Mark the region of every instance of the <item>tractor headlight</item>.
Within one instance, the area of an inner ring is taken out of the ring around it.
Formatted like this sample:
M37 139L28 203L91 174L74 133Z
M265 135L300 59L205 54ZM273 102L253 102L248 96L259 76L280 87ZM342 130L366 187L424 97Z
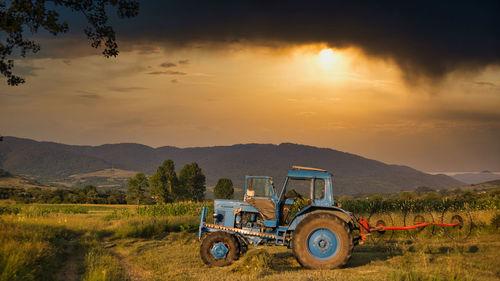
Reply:
M224 218L224 215L220 213L214 213L213 216L215 222L222 222Z

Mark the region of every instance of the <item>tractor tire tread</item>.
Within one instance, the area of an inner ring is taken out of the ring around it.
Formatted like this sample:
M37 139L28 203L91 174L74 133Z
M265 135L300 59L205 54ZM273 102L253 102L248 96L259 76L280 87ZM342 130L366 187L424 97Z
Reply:
M221 231L218 231L207 234L203 239L200 248L200 255L204 263L210 266L225 266L229 265L239 258L240 254L240 244L237 238L233 235L229 233ZM216 260L211 253L211 250L214 244L222 242L228 246L229 250L225 259Z
M318 212L307 215L307 217L302 220L292 234L293 235L292 242L292 250L293 254L301 266L311 269L331 269L345 266L350 259L351 258L354 246L354 241L351 229L346 222L331 212ZM333 257L331 262L324 262L317 260L308 253L307 246L299 245L307 241L307 237L314 228L310 229L312 224L317 223L317 220L323 222L322 225L326 225L330 224L330 226L337 225L341 232L343 231L345 235L341 233L336 233L339 239L339 249L340 253Z

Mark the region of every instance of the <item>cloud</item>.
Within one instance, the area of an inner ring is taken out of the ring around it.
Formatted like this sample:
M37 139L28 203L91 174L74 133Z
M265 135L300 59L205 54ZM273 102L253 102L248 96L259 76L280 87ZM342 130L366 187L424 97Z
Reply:
M450 120L457 121L462 123L465 122L469 122L494 123L500 124L500 112L488 111L484 110L478 111L462 109L464 110L453 109L455 110L449 110L437 112L433 114L430 114L430 117L435 117L439 119L446 120Z
M154 75L184 75L188 74L183 72L177 71L172 71L166 70L168 71L156 71L150 72L147 74Z
M140 87L110 87L109 90L117 92L129 92L141 90L145 90L148 88Z
M170 62L167 62L163 63L159 66L166 68L174 67L177 65L174 63Z
M102 96L96 93L91 92L82 90L78 90L75 92L79 93L78 97L89 99L98 99L102 98Z
M293 0L284 2L278 1L208 1L174 0L172 1L142 1L138 17L130 21L119 21L116 26L117 34L124 40L131 42L153 42L182 47L207 42L214 42L224 44L235 42L270 45L324 43L332 47L359 47L368 55L396 62L409 80L421 77L440 79L448 73L458 70L478 70L490 65L500 65L500 37L498 31L500 24L500 1L480 1L472 5L468 2L454 1L403 1L386 3L377 1L303 1Z
M473 83L475 83L475 84L479 86L490 87L495 87L497 86L493 83L489 82L478 81Z
M394 61L403 72L409 82L423 77L439 80L447 74L457 70L478 71L489 65L500 65L500 19L498 15L500 4L499 0L486 0L471 4L465 1L400 1L387 3L378 1L322 1L318 0L262 1L245 0L237 1L204 1L186 0L156 1L141 1L139 15L134 19L120 20L110 14L111 24L116 31L120 51L134 51L145 54L160 53L162 47L175 48L202 46L206 43L215 43L221 45L237 43L280 47L300 44L321 43L335 48L358 47L370 56ZM43 48L35 57L68 58L90 55L100 55L101 51L90 47L81 30L86 25L73 13L62 11L60 20L66 20L72 28L69 33L58 37L37 36ZM177 65L188 64L189 60L179 60Z
M79 97L91 99L100 99L101 97L100 95L94 94L83 94L79 95Z
M24 77L31 76L37 76L37 72L38 70L42 70L45 68L41 67L37 67L29 65L16 65L15 70L17 75L20 75Z
M171 82L173 83L177 83L180 82L176 79L172 79Z

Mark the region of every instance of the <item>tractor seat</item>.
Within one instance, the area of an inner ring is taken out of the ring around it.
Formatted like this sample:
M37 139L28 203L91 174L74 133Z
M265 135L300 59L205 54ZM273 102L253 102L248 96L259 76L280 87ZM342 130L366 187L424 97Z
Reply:
M265 220L274 221L275 219L275 205L273 201L269 199L251 198L246 198L245 200L246 202L254 207L261 212L261 213L264 217Z

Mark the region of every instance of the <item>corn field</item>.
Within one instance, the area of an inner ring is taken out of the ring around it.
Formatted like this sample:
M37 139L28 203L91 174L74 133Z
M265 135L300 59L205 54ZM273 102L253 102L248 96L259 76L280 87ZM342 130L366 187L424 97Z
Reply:
M445 210L461 210L465 209L472 210L500 210L500 198L462 199L452 199L446 198L439 200L429 200L419 199L409 200L387 199L376 199L350 199L339 201L343 209L352 212L356 214L365 213L390 212L403 212L401 213L415 212L432 211L439 212Z

